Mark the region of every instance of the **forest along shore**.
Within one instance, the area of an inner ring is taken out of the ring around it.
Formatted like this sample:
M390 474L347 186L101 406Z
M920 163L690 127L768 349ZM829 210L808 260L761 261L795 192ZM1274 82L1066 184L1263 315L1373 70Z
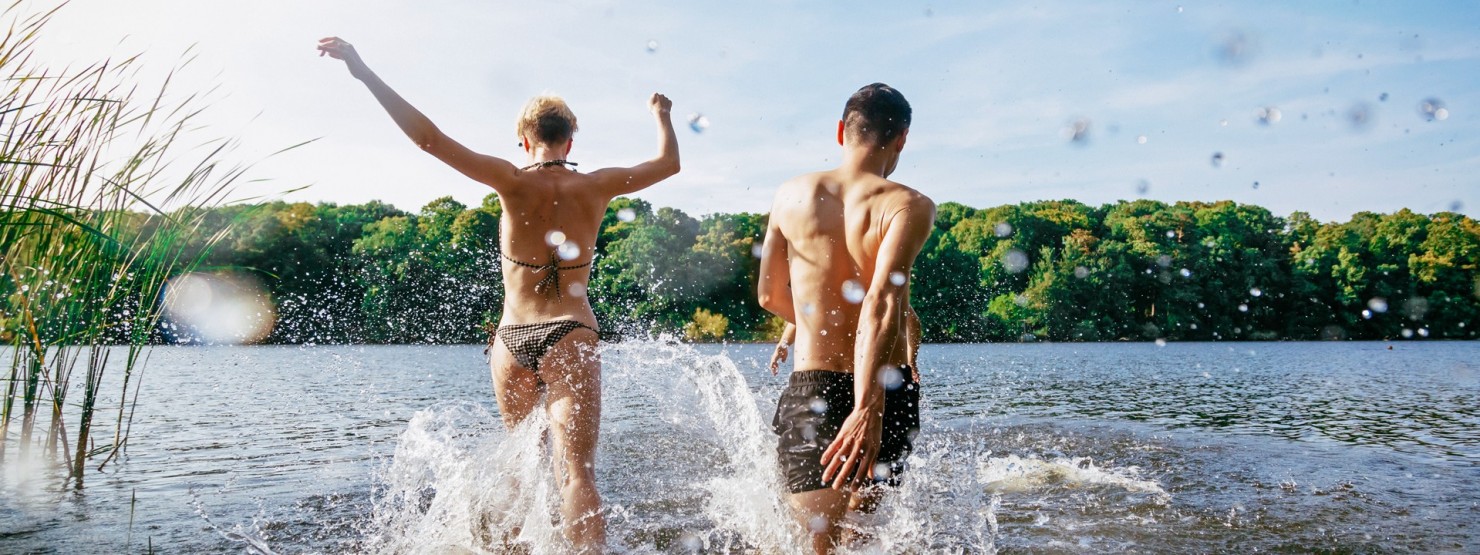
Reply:
M1480 223L1457 213L1357 213L1347 222L1320 222L1299 211L1285 218L1248 204L1137 200L1097 206L1066 200L1031 202L980 209L950 202L940 205L935 230L916 264L911 295L929 342L1173 340L1474 339L1480 317ZM265 343L477 343L486 339L480 325L497 320L502 297L498 251L500 204L491 194L476 208L442 197L413 214L379 202L352 205L276 203L211 208L197 242L221 229L230 230L201 267L257 279L275 305L276 320ZM698 218L637 199L617 198L609 207L599 238L589 294L605 333L616 337L667 334L697 341L764 341L780 333L779 322L756 305L754 291L765 214L712 214ZM190 330L160 329L159 341L190 341Z

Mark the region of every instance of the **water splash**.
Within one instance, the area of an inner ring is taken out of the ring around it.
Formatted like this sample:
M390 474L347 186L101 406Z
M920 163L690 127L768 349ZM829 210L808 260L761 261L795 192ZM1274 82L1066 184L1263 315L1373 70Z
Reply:
M1419 106L1419 114L1424 117L1426 121L1441 121L1449 118L1449 113L1442 100L1430 97L1422 101Z
M1281 111L1277 107L1268 106L1257 109L1255 113L1256 121L1260 124L1266 126L1272 125L1279 122L1282 117Z
M693 113L688 119L688 124L691 130L697 133L702 133L709 127L710 123L709 119L701 113Z
M1074 144L1081 145L1088 144L1091 121L1087 118L1080 117L1073 120L1066 124L1061 133L1065 139Z
M688 345L664 338L603 345L603 406L617 407L603 423L598 473L607 507L609 550L631 553L801 553L802 530L787 508L769 418L782 381L768 376L748 381L738 364L724 353L705 355ZM402 433L393 457L377 475L377 501L360 551L375 553L559 553L569 551L560 533L557 489L549 476L549 452L542 439L550 426L539 410L514 430L505 431L495 414L471 403L441 403L416 413ZM1170 496L1154 481L1141 477L1137 468L1101 468L1085 457L1038 458L1032 455L993 454L979 435L942 430L926 413L925 431L908 461L910 469L901 485L883 498L874 514L852 514L842 523L857 537L839 553L994 553L1000 538L998 515L1004 503L1033 504L1045 496L1083 495L1130 497L1133 505L1164 506ZM1029 451L1042 441L1030 438Z

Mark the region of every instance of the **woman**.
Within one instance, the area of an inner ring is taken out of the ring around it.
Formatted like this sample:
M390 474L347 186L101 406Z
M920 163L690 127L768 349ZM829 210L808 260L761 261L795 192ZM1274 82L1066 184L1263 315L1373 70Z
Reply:
M597 352L597 324L586 294L595 242L606 207L614 197L639 191L680 171L677 143L669 113L672 103L661 94L653 94L648 104L658 123L659 156L631 168L610 168L582 174L573 170L568 160L578 123L562 99L546 96L531 99L520 115L516 131L529 160L520 168L505 160L474 152L445 135L428 119L384 83L365 64L350 44L338 38L325 38L318 45L319 52L345 62L351 74L365 84L403 132L421 148L467 176L496 190L503 208L500 231L505 291L504 311L489 355L496 397L505 426L513 428L534 410L544 389L562 498L561 510L566 537L578 552L598 552L605 546L605 523L593 475L600 414L600 361Z

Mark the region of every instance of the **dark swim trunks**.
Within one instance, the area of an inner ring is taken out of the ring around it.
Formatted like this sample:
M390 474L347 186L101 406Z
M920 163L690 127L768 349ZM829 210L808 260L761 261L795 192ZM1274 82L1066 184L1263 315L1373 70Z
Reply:
M789 492L800 493L830 487L821 480L824 468L820 461L823 453L836 437L841 426L854 408L854 380L852 374L829 371L794 371L778 403L772 426L779 437L778 453ZM886 387L881 448L876 463L875 482L894 486L905 469L905 460L911 452L913 440L919 429L919 390L909 367L900 367L900 380L891 388ZM888 466L887 474L881 472L880 463Z

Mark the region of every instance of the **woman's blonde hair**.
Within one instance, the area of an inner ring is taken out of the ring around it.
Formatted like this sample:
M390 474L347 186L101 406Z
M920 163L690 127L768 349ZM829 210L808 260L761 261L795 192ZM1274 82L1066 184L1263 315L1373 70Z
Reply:
M541 95L533 98L526 103L517 121L517 132L520 137L528 136L540 144L555 145L570 140L578 129L576 117L562 98L551 95Z

